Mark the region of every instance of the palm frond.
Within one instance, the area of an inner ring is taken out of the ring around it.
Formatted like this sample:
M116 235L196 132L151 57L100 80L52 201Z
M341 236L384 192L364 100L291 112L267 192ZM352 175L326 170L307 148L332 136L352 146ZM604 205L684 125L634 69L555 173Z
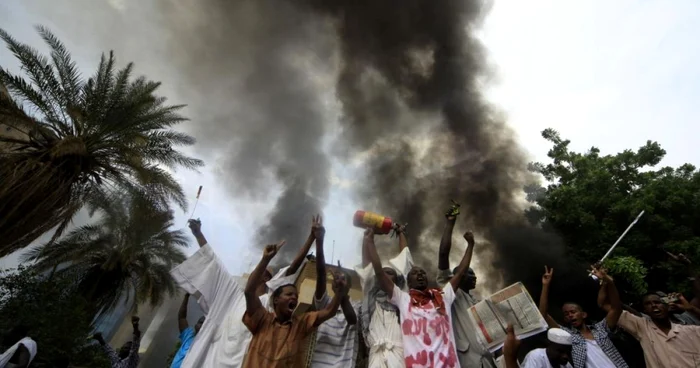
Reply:
M188 245L187 239L181 230L171 230L173 223L173 212L149 196L138 194L134 196L95 196L96 220L89 224L75 228L52 244L45 244L29 251L23 255L22 260L35 263L34 268L43 271L59 266L64 267L57 272L70 274L74 278L79 292L91 301L100 313L106 313L115 307L120 300L126 299L128 303L149 303L155 306L162 301L164 296L175 293L175 284L169 271L187 258L182 249Z
M111 199L115 194L146 195L163 207L169 207L172 201L186 210L187 202L181 187L162 167L195 169L203 165L202 161L179 152L174 148L194 144L194 138L171 129L187 119L179 113L184 105L168 105L165 97L156 94L161 83L142 77L132 78L133 63L118 70L114 53L103 54L96 71L89 79L83 80L65 45L45 27L38 26L37 31L51 50L48 58L29 46L21 43L0 28L0 37L19 61L24 76L15 75L0 65L0 120L26 135L1 139L10 146L0 154L0 235L0 257L27 245L44 232L55 228L54 241L61 234L77 211L86 204L91 211L99 207L95 203Z

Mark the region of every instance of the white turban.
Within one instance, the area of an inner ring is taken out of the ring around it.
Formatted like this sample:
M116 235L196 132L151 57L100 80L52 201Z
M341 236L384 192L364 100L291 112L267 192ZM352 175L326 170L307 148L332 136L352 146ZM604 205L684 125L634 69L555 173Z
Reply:
M561 329L557 328L551 328L548 330L547 337L550 342L562 345L572 345L572 335L567 332Z

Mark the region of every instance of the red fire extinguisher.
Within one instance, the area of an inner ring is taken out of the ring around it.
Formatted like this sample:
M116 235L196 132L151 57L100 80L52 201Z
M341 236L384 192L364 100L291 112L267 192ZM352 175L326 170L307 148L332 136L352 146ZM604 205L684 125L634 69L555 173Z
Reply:
M378 234L387 234L391 232L396 226L390 217L383 216L375 213L366 211L359 210L355 212L353 219L353 225L360 228L371 228Z

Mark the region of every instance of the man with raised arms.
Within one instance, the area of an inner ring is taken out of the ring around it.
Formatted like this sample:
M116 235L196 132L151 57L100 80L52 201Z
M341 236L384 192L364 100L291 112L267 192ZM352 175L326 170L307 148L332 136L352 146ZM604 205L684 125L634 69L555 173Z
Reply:
M182 368L241 368L252 335L242 322L246 307L244 292L244 281L229 274L221 261L216 255L201 231L201 222L197 220L189 220L189 226L201 249L183 263L172 270L171 273L178 284L185 292L194 296L207 317L182 364ZM280 285L293 283L314 240L312 231L303 246L290 266L282 269L273 277L269 270L264 270L263 275L255 286L255 294L263 305L269 307L270 290L274 290Z
M476 285L477 278L472 268L468 268L459 283L452 311L452 318L457 354L461 367L488 368L496 368L495 363L491 354L479 341L475 332L476 328L469 316L469 309L480 301L472 292ZM452 272L449 267L449 256L452 244L452 236L457 216L459 215L459 206L455 205L445 214L446 220L440 244L438 263L438 275L437 280L440 285L446 284L457 271L456 267Z
M406 367L439 367L443 368L460 367L456 354L452 329L451 312L452 305L455 299L455 292L464 274L469 267L474 247L474 238L472 232L467 232L464 236L468 243L467 249L460 263L454 276L440 289L430 288L426 271L419 267L413 267L406 278L410 292L403 291L384 273L374 242L374 230L368 229L365 233L365 238L368 254L378 279L379 285L387 294L391 303L398 307L400 311L404 353Z
M401 331L399 311L397 307L390 302L387 293L380 287L367 251L367 242L363 240L362 249L362 265L355 268L360 278L363 291L363 298L359 313L360 327L365 343L369 350L369 357L368 368L398 368L405 367L402 335ZM398 226L396 230L399 241L399 254L390 260L388 266L383 268L382 273L389 277L393 283L403 290L405 286L405 276L414 265L403 226Z
M244 323L253 335L244 364L244 368L273 368L300 367L306 367L307 352L304 348L304 340L317 329L319 325L334 317L343 299L347 296L348 290L346 280L340 276L333 279L333 289L335 293L331 301L325 308L318 311L307 312L300 315L293 315L298 303L298 292L296 286L292 283L281 286L274 290L272 297L273 313L266 309L256 294L257 285L262 281L264 272L268 264L284 244L283 240L281 243L266 246L262 259L250 276L245 289L246 309L243 319Z

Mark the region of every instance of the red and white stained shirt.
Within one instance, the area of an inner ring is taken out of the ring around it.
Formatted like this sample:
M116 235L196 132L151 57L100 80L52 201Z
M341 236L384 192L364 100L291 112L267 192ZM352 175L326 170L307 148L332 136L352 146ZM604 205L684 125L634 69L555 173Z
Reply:
M454 334L452 329L451 308L455 298L454 288L448 282L442 289L444 306L446 313L439 313L432 302L419 306L414 305L409 294L395 286L390 302L398 307L400 311L404 350L406 368L461 368L456 354Z

